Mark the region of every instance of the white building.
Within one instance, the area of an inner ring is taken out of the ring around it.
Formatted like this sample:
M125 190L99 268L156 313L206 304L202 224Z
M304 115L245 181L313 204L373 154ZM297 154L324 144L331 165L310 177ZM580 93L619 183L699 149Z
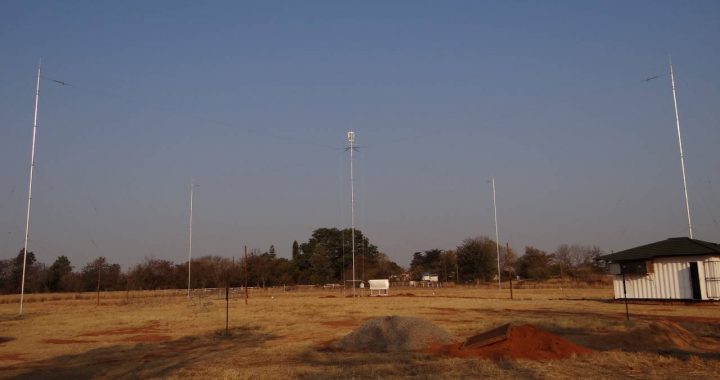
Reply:
M615 298L673 300L720 300L720 244L682 237L668 239L599 257L598 259L607 262L610 273L614 275L613 282Z

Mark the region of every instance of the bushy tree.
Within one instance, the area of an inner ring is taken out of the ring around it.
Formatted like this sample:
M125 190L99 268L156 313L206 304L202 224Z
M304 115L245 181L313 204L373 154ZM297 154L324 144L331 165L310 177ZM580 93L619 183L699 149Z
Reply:
M487 281L492 279L497 275L496 246L495 242L487 237L481 236L481 237L465 239L460 246L456 248L457 259L461 280L466 282L470 281L474 282Z
M81 276L82 286L84 291L95 291L98 286L98 271L99 273L99 286L100 290L109 291L121 290L125 289L125 279L123 275L119 264L110 264L105 257L98 257L98 258L86 264L81 271Z
M457 271L456 273L458 267L457 262L457 256L455 250L448 250L442 252L440 259L441 271L441 277L442 281L457 281Z
M546 279L550 276L551 272L552 256L543 251L531 246L527 246L525 249L525 254L518 259L515 265L516 271L519 277L536 280L542 280Z
M292 261L296 275L296 282L301 283L317 283L320 278L324 278L324 265L319 265L328 259L331 274L327 277L327 281L339 283L352 267L352 259L353 245L351 229L340 230L336 228L319 228L314 231L311 237L306 243L300 244L299 251ZM357 278L362 278L364 269L366 280L370 271L374 271L379 264L380 252L375 245L370 244L369 239L359 230L355 229L355 265ZM312 258L318 252L325 257ZM323 269L318 273L319 266Z
M500 258L501 278L508 279L508 276L512 276L515 269L515 265L518 259L514 251L508 246L500 248Z
M49 291L55 292L60 291L66 291L71 289L66 289L62 286L67 284L68 276L72 276L73 267L68 257L61 254L49 268L49 274L48 285Z
M587 246L576 244L569 245L567 244L561 244L556 250L553 255L556 273L563 277L569 276L570 277L584 280L594 273L602 273L603 269L599 267L595 258L602 256L602 251L596 246Z
M161 289L184 288L187 284L187 265L177 265L170 261L146 257L143 262L132 267L128 272L128 287L135 289L145 289L150 290Z
M439 249L432 249L422 252L418 252L414 253L410 266L411 275L416 280L420 280L423 273L429 273L440 274L442 267L442 251Z
M0 291L7 293L19 293L21 285L23 268L24 251L22 248L14 259L6 260L0 263ZM47 272L44 264L38 263L33 252L28 252L27 257L25 275L25 292L28 293L47 291Z
M325 284L331 282L334 278L334 273L331 259L326 250L322 245L318 245L315 249L310 259L311 264L310 281L314 284Z

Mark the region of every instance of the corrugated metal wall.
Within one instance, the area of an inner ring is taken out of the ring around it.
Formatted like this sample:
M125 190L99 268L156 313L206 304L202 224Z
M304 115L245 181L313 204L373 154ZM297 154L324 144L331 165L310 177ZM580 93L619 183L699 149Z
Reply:
M706 281L706 294L708 299L720 299L720 261L716 261L706 261L704 264L705 275Z
M647 275L625 275L625 284L627 291L627 298L646 299L689 299L693 298L690 276L690 262L699 262L698 267L702 299L708 299L708 295L713 298L719 294L713 289L708 289L707 285L716 286L713 282L706 281L704 261L719 261L720 257L696 256L661 258L654 259L654 272ZM622 275L616 275L613 282L615 298L623 298L623 279ZM711 277L712 273L708 273L706 277ZM714 268L714 264L709 267Z

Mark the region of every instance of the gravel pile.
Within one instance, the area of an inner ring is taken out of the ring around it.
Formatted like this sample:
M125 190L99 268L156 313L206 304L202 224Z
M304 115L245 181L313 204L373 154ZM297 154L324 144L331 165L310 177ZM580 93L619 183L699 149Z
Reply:
M410 317L387 316L368 320L348 335L333 344L336 349L348 351L381 352L422 350L433 344L449 344L455 341L454 337L428 320Z

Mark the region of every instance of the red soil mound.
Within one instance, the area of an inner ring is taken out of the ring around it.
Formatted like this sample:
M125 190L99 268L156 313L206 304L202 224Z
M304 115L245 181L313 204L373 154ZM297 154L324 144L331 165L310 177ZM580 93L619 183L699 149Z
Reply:
M549 360L561 359L579 355L591 353L590 349L577 345L551 333L539 329L531 325L508 326L506 339L482 346L467 345L463 343L439 346L434 346L429 349L430 353L447 355L457 357L475 357L486 358L495 360L512 359ZM473 337L467 340L472 341Z
M336 296L332 295L327 295L319 297L320 298L336 298Z

